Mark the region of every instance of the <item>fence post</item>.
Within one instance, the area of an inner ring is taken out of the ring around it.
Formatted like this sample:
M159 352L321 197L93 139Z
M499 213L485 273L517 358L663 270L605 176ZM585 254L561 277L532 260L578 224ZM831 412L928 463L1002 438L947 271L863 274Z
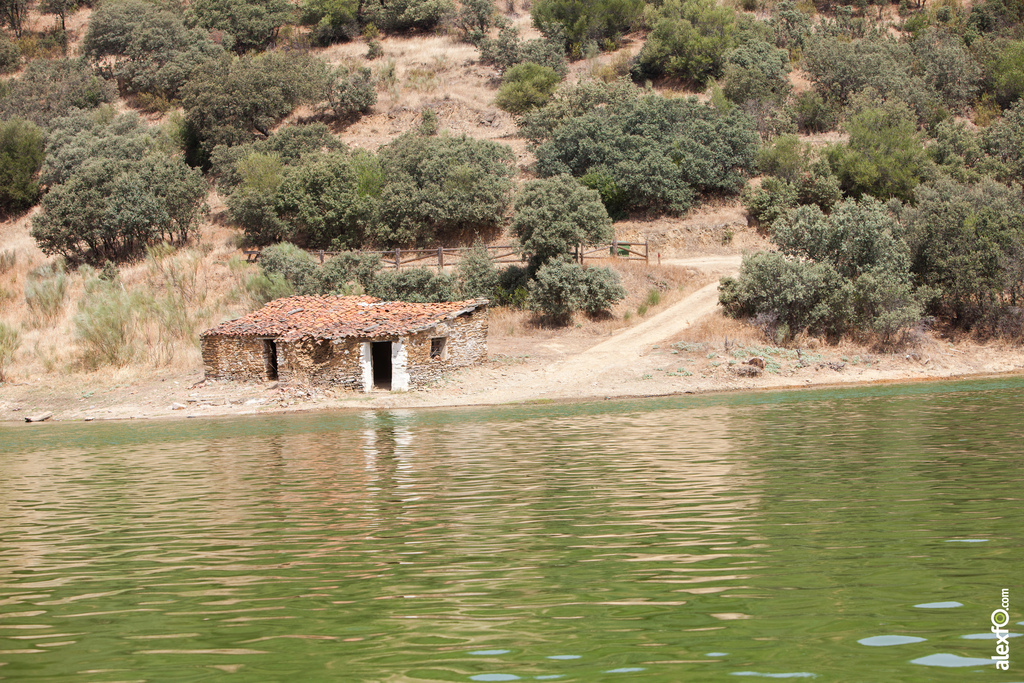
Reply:
M319 254L319 261L322 266L324 262L324 251L320 249Z
M397 271L400 267L400 248L396 247L395 252L395 267Z
M618 243L617 239L613 239L612 246L612 256L615 258L619 257L618 256Z
M439 272L443 273L444 267L444 250L443 246L438 246L438 252Z
M649 240L645 240L645 264L649 265Z

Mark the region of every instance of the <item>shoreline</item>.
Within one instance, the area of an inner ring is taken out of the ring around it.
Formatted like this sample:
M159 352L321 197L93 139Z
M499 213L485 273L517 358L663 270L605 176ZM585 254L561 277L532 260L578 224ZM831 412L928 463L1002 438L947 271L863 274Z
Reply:
M625 401L678 397L837 389L861 387L930 384L1020 378L1024 378L1024 366L1010 370L947 374L903 374L862 379L839 379L824 376L818 381L771 382L739 386L708 386L703 382L672 391L622 392L545 396L540 394L507 400L478 399L452 400L452 396L432 396L428 390L395 394L376 392L366 395L346 395L332 397L310 390L312 397L308 400L288 394L295 393L285 387L283 395L290 398L284 404L270 403L252 405L226 400L222 403L215 397L207 396L196 400L191 409L139 409L131 404L122 404L106 410L124 409L109 415L82 415L80 411L67 410L55 411L52 418L30 424L100 422L142 420L172 420L319 413L340 411L427 410L462 408L484 408L502 406L532 406ZM203 389L217 394L226 393L281 391L261 386L224 381L206 384ZM0 414L0 424L26 424L26 411L5 409ZM0 400L3 396L5 387L0 386ZM307 387L293 389L306 393Z

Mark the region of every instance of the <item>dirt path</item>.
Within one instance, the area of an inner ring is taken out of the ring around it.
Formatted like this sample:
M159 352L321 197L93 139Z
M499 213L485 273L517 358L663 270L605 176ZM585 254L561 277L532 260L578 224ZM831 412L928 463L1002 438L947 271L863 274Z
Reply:
M595 386L604 386L613 393L618 378L627 375L640 358L658 344L677 335L698 320L714 312L718 305L718 281L716 280L641 323L625 330L575 356L549 366L543 372L548 389L540 396L576 396L590 394ZM690 267L709 274L724 275L738 272L741 256L673 259L668 264Z

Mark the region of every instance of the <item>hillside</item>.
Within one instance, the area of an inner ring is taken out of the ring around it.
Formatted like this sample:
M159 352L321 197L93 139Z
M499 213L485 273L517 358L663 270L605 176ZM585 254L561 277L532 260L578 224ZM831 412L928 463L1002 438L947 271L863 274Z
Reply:
M865 289L867 280L856 281L860 273L876 266L874 262L843 266L832 253L797 241L773 244L772 220L786 221L788 216L811 216L800 220L818 221L814 230L837 230L837 240L865 239L851 235L838 216L852 215L851 221L870 223L883 209L868 208L872 195L889 201L874 241L927 220L923 208L937 197L973 197L975 210L983 200L993 216L994 239L1004 250L1003 263L1023 252L1019 212L1008 209L1007 197L1020 195L1015 150L994 145L998 130L1016 130L1016 97L1000 79L1015 45L1011 42L1014 23L986 30L977 17L987 4L944 15L941 9L897 12L894 5L861 16L827 7L803 14L789 2L745 12L726 8L714 9L691 0L692 12L705 12L697 22L728 25L730 48L723 45L716 71L671 72L674 67L651 61L649 47L675 21L667 10L648 8L646 18L636 18L628 31L614 34L597 48L597 42L584 45L586 57L564 61L566 72L557 95L540 112L573 102L575 84L596 83L594 93L606 88L610 104L589 105L575 114L558 114L567 125L602 106L613 112L616 82L630 73L658 74L647 81L647 91L670 103L692 95L701 103L700 115L712 118L722 140L739 120L750 121L761 151L755 164L752 155L729 170L748 188L742 197L731 176L700 180L692 169L686 181L696 188L684 209L665 209L675 201L669 194L638 201L644 173L630 178L606 165L572 172L602 192L600 199L611 213L618 211L612 227L615 240L648 242L653 256L661 264L645 267L608 261L626 286L627 298L611 305L607 316L593 318L577 314L568 328L553 328L531 311L497 308L492 333L492 352L498 365L535 365L561 361L590 347L603 336L617 333L667 309L723 274L736 276L740 255L779 248L817 266L819 261L849 280L849 285L829 284L832 289L849 287L849 301L828 303L834 310L823 318L794 317L797 304L786 310L762 308L773 295L755 291L755 285L741 281L732 312L750 316L751 324L729 320L716 313L714 323L692 328L707 339L684 339L687 344L719 344L718 336L743 338L745 346L777 349L814 347L825 363L846 363L839 358L866 357L893 360L890 376L919 372L917 366L904 367L903 361L918 363L925 357L936 359L952 338L965 349L945 356L969 355L978 361L936 363L925 371L936 376L1014 370L1021 329L1015 321L1019 275L1010 265L986 278L983 290L963 296L962 286L982 287L977 278L970 285L936 276L952 256L933 253L917 227L909 233L918 242L885 247L878 241L873 249L909 249L911 257L900 272L885 271L884 278L896 278L886 291ZM100 388L130 405L131 388L171 382L175 390L151 389L148 401L158 413L157 404L178 396L183 387L195 383L201 370L196 335L206 327L250 310L254 304L253 279L261 270L241 259L241 246L253 241L254 227L243 227L230 201L237 201L245 185L225 185L222 177L214 178L220 162L214 157L214 166L202 180L205 205L209 208L187 232L188 240L172 239L174 248L137 251L128 258L118 257L99 278L104 259L86 253L81 260L94 262L95 269L69 261L71 268L45 255L31 233L33 219L46 211L37 205L25 211L10 211L0 227L0 320L17 334L17 346L2 363L3 385L0 401L6 410L27 405L43 388L65 406L76 393L84 404ZM482 59L480 46L467 42L450 18L431 30L395 31L319 47L311 44L314 27L288 24L278 30L267 54L282 55L281 69L288 69L292 55L309 56L316 70L323 64L353 78L357 68L366 67L375 102L345 116L332 116L323 103L298 94L283 115L273 114L266 132L275 141L282 132L313 123L327 123L332 137L352 159L353 150L364 150L386 167L390 155L398 154L398 141L416 138L430 117L442 135L496 143L495 149L511 149L511 187L520 188L542 176L558 161L549 148L538 166L538 148L522 130L523 118L498 106L496 100L510 67ZM193 125L197 94L190 95L187 82L178 98L166 98L151 91L128 92L124 85L126 76L119 76L120 89L107 86L113 115L138 113L143 125L132 133L152 153L164 154L169 141L184 140L186 127ZM30 78L29 57L59 59L60 49L44 46L54 34L54 17L29 10L18 39L4 38L21 50L23 62L3 77L9 90ZM496 230L479 226L437 233L435 244L469 244L475 235L485 235L493 244L514 242L511 194L506 193L497 208ZM544 52L551 44L535 26L530 7L510 2L500 8L499 17L519 34L517 40ZM86 32L99 7L80 8L65 18L67 55L77 57L97 48L86 44ZM890 129L906 137L910 148L898 144L873 162L858 146L873 131ZM963 72L966 58L979 67L979 76L969 83L951 84L924 67L929 54L953 71ZM600 392L641 394L683 390L674 379L612 390L606 385ZM875 72L874 80L859 82L857 73L833 74L822 64L830 57ZM705 365L704 381L687 378L685 386L709 390L731 385L715 372L718 365ZM958 26L982 26L973 46L950 42L949 31ZM110 331L92 329L82 321L105 320L123 317L118 337L95 337ZM367 232L363 246L389 247L387 221ZM260 155L265 121L261 119L240 138ZM724 272L693 265L711 257L729 257L737 265ZM13 97L0 90L0 105L7 106L7 114L0 110L0 121L32 114L19 113ZM885 72L900 57L908 49L914 65L894 77ZM692 163L684 156L677 137L667 153L681 169ZM217 132L211 127L205 147L185 148L185 154L210 154ZM306 172L302 161L285 161L281 178ZM877 162L912 174L891 179L870 164ZM710 146L694 153L698 163L718 163ZM232 64L258 63L261 50L252 50ZM924 266L914 250L932 255L932 270L907 270ZM682 327L660 328L670 342L682 334ZM487 32L494 46L507 34L493 27ZM889 43L871 32L877 26L898 40ZM798 213L808 208L825 210L822 218ZM927 238L955 244L958 239L947 234ZM750 386L780 384L767 375ZM121 61L95 62L101 73ZM626 102L643 102L643 91L628 95ZM308 232L292 239L314 247ZM515 395L510 400L519 400L540 394L535 391ZM759 230L748 226L748 214L761 222ZM472 392L465 385L477 380L463 378L460 393ZM374 44L379 54L369 61L365 56ZM843 45L854 45L855 53L842 56ZM43 188L51 194L59 187L57 180ZM793 277L811 277L794 265ZM205 42L202 50L219 50L215 43ZM915 123L907 128L899 117L911 117ZM181 159L181 150L170 149L170 158ZM565 395L591 395L579 388ZM386 216L386 209L375 208L375 216ZM987 347L975 345L978 339L991 341ZM220 33L211 29L208 35L219 41ZM865 296L876 297L864 310ZM693 378L693 371L671 374ZM640 372L638 376L658 376L658 372ZM128 307L129 313L117 313L117 306ZM51 145L60 136L48 132ZM39 121L40 126L52 125L52 119ZM783 68L770 65L781 57ZM645 347L660 346L647 338ZM43 179L55 176L44 168ZM968 253L976 247L964 240ZM752 321L774 320L770 326ZM344 237L351 248L356 238ZM981 50L987 40L993 47ZM902 208L891 202L898 197ZM202 28L202 40L210 41ZM389 182L386 171L381 182Z

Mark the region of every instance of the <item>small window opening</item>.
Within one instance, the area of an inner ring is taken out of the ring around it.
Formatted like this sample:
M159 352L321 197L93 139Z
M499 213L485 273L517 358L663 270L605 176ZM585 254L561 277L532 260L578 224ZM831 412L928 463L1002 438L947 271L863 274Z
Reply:
M311 352L311 359L314 364L320 365L329 362L334 354L330 340L319 340L312 343Z
M430 358L433 359L444 360L446 357L446 345L447 337L439 337L437 338L431 338L431 345Z
M276 343L272 340L264 339L263 344L266 378L269 380L278 380L278 364Z

